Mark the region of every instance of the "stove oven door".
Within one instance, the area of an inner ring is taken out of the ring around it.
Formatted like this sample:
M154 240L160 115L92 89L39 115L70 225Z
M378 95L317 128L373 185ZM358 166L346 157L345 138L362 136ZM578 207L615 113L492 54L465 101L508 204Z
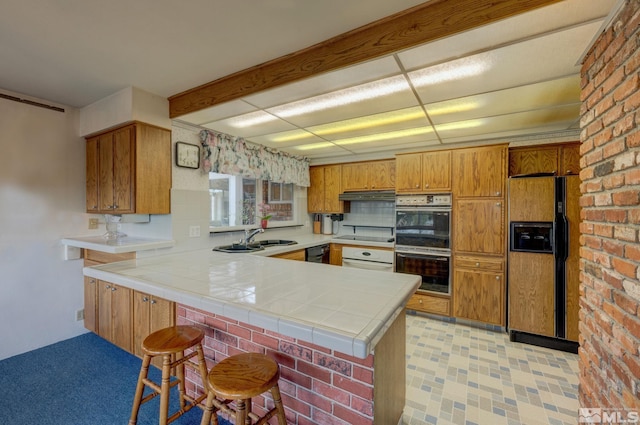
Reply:
M423 291L437 292L444 294L450 294L450 284L451 258L449 253L429 253L410 251L404 251L396 249L395 262L396 272L420 275L422 278L422 282L418 290Z

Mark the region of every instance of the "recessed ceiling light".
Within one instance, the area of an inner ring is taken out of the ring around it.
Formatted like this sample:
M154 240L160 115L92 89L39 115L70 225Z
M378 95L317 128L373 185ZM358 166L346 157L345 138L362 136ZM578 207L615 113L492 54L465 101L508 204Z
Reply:
M334 141L335 144L340 145L346 145L384 140L388 140L430 133L433 132L432 127L425 126L415 128L370 135L366 136L362 136L338 140Z
M263 111L257 111L253 112L230 118L226 120L226 124L232 127L237 128L245 128L266 123L277 120L278 118L270 114Z
M268 109L269 112L280 117L286 118L319 111L385 96L402 91L411 89L410 88L404 76L396 76L332 92Z
M321 125L309 127L308 130L318 135L323 136L342 132L346 132L395 124L422 118L426 120L425 112L419 107L414 107L405 109L388 112L362 117Z
M332 147L336 146L332 143L328 142L319 142L321 143L316 143L305 145L303 145L292 147L292 149L303 151L308 150L319 149L321 148Z
M444 124L440 124L435 126L437 131L440 132L463 129L472 128L480 126L486 121L482 119L474 119L472 120L468 120L448 123Z

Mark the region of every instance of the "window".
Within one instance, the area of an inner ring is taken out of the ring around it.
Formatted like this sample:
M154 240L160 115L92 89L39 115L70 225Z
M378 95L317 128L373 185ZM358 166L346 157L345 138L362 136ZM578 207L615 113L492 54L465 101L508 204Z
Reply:
M225 174L209 173L209 186L211 209L210 226L216 230L232 230L236 228L247 228L259 225L261 212L258 207L263 204L268 205L269 227L289 226L298 224L295 219L296 215L295 198L296 186L292 184L280 183L251 179Z

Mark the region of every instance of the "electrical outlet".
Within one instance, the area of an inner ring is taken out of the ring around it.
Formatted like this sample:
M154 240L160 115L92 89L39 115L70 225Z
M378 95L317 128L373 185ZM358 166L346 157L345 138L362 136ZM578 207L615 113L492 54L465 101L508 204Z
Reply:
M98 227L98 218L89 218L89 222L88 229L97 229Z
M189 237L200 237L200 226L190 226L189 229Z
M84 309L80 309L76 311L75 315L75 319L76 321L80 321L84 320Z

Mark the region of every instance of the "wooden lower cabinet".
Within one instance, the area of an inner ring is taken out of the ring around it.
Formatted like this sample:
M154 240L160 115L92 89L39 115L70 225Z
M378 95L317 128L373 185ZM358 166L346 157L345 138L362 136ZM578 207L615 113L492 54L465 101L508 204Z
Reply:
M410 310L414 310L427 313L431 313L446 316L450 316L450 301L449 297L445 297L417 292L410 299L407 303L406 308Z
M97 334L121 348L132 353L132 335L131 331L132 323L132 290L109 282L98 280L97 292L98 330Z
M84 279L84 324L85 328L92 332L97 333L97 292L98 280L94 278L85 276Z
M342 250L343 246L344 245L331 243L330 246L330 264L333 265L342 266Z
M462 256L454 258L453 287L453 292L452 296L454 317L503 326L505 325L505 296L504 261L498 257L468 256Z
M133 353L139 357L143 357L142 344L143 340L151 333L166 327L175 325L175 303L167 300L137 291L133 291L133 321L132 325L133 341ZM156 366L161 367L162 357L153 358Z
M286 259L300 261L305 261L306 257L306 251L305 249L301 249L299 250L293 251L280 254L277 254L270 257L277 258Z

